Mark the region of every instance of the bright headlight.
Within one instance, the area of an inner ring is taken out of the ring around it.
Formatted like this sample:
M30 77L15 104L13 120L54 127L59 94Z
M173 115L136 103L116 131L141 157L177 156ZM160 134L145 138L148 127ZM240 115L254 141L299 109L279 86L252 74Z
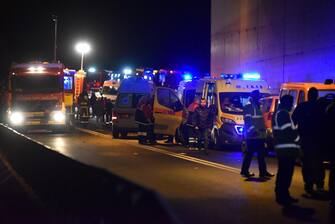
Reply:
M9 116L10 122L14 125L19 125L23 123L24 119L24 117L22 113L20 112L12 112Z
M61 122L65 121L65 114L63 112L59 111L54 111L56 112L53 112L52 116L53 120L57 122Z

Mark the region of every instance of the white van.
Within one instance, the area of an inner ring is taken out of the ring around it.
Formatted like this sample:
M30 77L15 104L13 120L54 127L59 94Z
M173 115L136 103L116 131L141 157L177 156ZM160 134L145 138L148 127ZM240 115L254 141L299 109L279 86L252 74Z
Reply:
M153 111L154 121L154 134L161 136L174 136L177 132L183 120L184 113L184 107L174 91L172 89L163 87L155 87L152 82L139 77L135 77L123 80L118 91L116 102L113 111L113 137L118 138L121 133L121 137L126 137L129 132L138 132L138 126L135 121L135 114L138 102L143 95L150 95L154 97Z

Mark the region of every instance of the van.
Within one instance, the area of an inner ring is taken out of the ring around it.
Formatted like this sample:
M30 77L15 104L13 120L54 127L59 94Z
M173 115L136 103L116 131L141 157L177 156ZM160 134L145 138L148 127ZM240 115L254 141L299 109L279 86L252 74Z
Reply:
M220 78L206 78L192 81L179 90L183 102L188 103L192 101L196 95L200 95L201 97L206 99L208 105L215 109L216 113L213 129L211 135L211 146L219 148L223 145L241 145L243 138L243 129L244 125L243 114L243 107L248 103L252 91L259 90L263 97L270 96L270 88L266 81L260 79L259 74L231 74L229 75L225 74ZM192 92L195 94L190 94Z
M301 103L306 102L308 99L308 92L310 88L315 87L319 92L319 97L324 97L328 95L329 94L335 94L335 85L331 83L330 84L318 83L283 83L281 87L280 93L280 97L284 96L285 95L291 95L293 98L293 104L294 108Z
M183 120L183 115L184 107L175 93L172 89L163 87L155 87L152 82L138 77L134 77L123 80L118 91L115 106L113 110L113 137L118 138L121 134L121 137L126 137L129 132L138 132L138 126L135 121L135 114L138 102L145 95L153 96L154 100L153 106L154 126L154 133L157 137L174 136L177 132Z

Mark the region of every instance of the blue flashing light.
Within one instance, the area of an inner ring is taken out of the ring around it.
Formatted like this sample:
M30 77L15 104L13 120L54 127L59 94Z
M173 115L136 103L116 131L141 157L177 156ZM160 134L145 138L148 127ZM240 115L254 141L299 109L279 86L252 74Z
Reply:
M185 73L183 76L183 80L186 81L192 81L193 76L189 73Z
M248 80L260 80L261 77L259 73L245 73L243 74L242 75L243 79Z
M241 125L235 125L234 128L235 126L235 130L238 135L243 135L243 126Z

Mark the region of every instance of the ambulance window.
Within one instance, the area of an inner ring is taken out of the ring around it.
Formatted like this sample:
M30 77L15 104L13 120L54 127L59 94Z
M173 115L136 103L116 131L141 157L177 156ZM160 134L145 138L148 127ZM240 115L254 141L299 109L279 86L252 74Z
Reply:
M288 95L288 90L286 89L282 89L280 93L280 98L285 95Z
M195 89L193 90L185 90L184 93L184 104L187 108L194 100L196 95L196 91Z
M157 93L158 103L166 107L170 107L169 100L170 96L169 98L170 93L168 89L160 89L162 88L158 89Z
M304 91L300 91L299 94L298 104L303 103L305 100L305 95Z
M290 94L293 98L294 106L296 104L297 100L298 91L296 90L290 90L289 92L289 96Z
M213 83L207 83L207 104L210 105L215 104L216 99L215 92L215 84Z

